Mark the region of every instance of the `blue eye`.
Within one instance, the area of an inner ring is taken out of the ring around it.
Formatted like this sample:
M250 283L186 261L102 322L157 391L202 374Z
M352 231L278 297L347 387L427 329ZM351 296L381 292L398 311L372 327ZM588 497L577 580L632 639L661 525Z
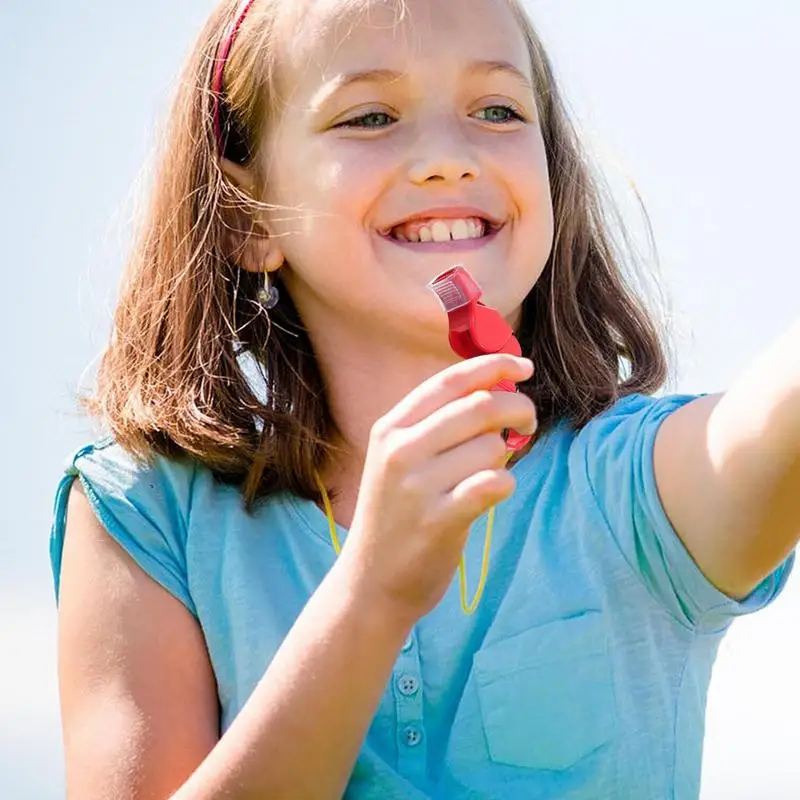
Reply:
M483 121L498 123L502 124L516 121L523 122L525 121L522 115L512 106L508 105L499 104L488 106L479 110L476 115L484 114Z
M345 127L367 129L377 129L386 127L394 122L394 119L388 114L384 112L370 112L366 114L346 120L334 126L336 128Z

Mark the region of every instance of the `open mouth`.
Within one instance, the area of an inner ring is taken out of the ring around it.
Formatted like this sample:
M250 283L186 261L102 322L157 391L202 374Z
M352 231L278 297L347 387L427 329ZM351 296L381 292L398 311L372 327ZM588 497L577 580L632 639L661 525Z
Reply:
M438 218L410 220L399 225L379 231L382 236L397 242L416 244L433 243L443 243L484 239L499 231L503 226L481 217L463 217L465 218L442 219Z

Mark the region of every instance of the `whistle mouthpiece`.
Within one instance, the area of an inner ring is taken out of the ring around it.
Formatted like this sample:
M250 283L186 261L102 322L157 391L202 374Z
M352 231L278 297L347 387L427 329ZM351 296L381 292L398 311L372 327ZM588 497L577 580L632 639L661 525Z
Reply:
M483 305L479 300L483 291L464 266L458 265L442 273L429 284L429 288L436 294L448 315L450 344L455 353L464 358L499 352L512 352L518 355L519 346L509 325L496 310Z
M435 278L429 285L439 299L445 310L448 314L477 301L482 296L482 291L479 285L472 277L465 267L458 265L445 271Z

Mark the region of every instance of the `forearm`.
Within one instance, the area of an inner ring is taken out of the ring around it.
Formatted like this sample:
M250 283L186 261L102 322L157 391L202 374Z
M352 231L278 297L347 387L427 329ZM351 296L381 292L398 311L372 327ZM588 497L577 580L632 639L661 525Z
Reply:
M370 603L357 600L346 566L340 560L310 600L239 716L198 770L172 800L198 800L252 798L307 800L341 798L399 651L414 621L395 618Z

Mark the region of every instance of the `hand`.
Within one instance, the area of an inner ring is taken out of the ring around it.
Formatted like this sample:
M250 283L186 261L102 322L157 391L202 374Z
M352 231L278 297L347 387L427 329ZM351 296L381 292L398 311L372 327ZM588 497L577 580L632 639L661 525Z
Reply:
M365 602L379 602L412 625L439 602L456 571L471 524L496 504L510 497L516 485L513 476L505 469L507 449L502 435L505 428L533 434L537 418L532 401L521 393L493 392L488 390L504 378L516 383L529 379L534 368L529 360L498 354L469 359L447 369L424 382L373 426L355 512L341 560Z

